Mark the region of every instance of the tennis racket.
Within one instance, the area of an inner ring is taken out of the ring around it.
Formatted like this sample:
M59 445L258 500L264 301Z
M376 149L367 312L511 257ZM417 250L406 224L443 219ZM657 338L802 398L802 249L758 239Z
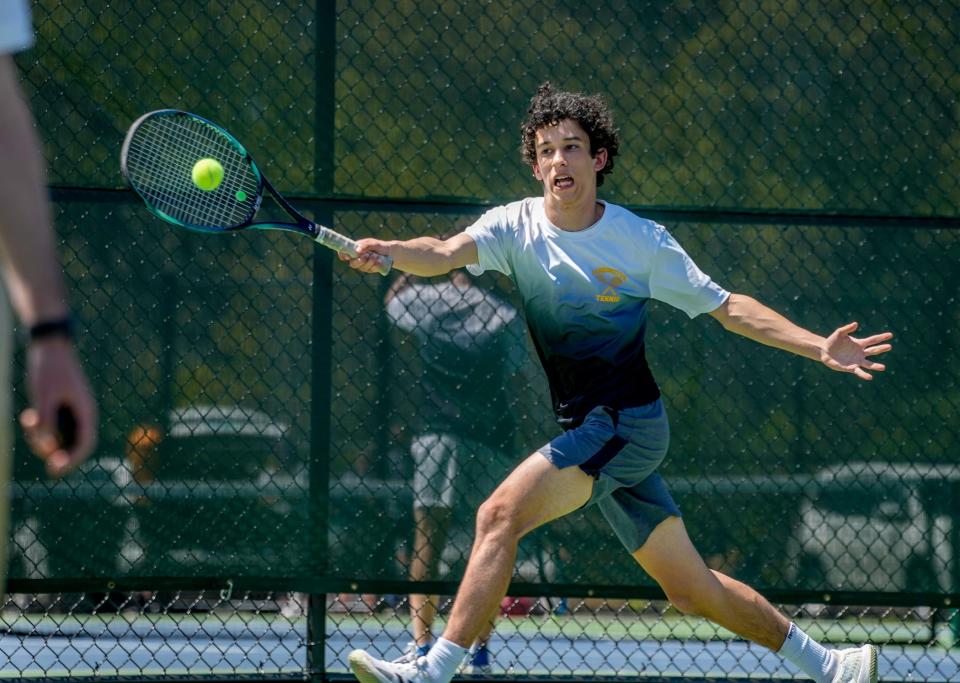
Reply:
M305 217L280 195L267 180L242 144L220 126L195 114L171 109L148 112L136 120L128 130L121 151L121 170L126 180L152 213L175 225L203 232L229 232L251 228L284 230L307 235L319 244L352 257L358 255L356 242ZM223 168L223 178L214 189L207 191L194 184L192 174L194 165L201 159L215 159ZM256 215L262 204L265 190L269 192L278 205L292 218L293 222L255 221ZM378 272L385 276L393 265L389 256L380 256Z

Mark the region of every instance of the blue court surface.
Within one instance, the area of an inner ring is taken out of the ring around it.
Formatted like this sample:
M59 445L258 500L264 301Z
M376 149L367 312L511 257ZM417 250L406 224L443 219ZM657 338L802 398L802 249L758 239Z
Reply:
M88 618L73 625L47 617L7 623L8 631L0 636L0 678L75 676L202 676L212 674L301 674L306 666L305 620L174 615L150 619ZM548 636L521 634L519 629L504 628L491 642L495 674L551 676L560 679L571 676L675 676L687 678L801 679L797 671L763 648L734 640L694 640ZM353 648L366 648L389 659L400 655L409 638L404 627L374 619L361 620L345 619L331 624L326 641L327 673L346 673L346 657ZM880 666L881 681L960 681L960 651L935 645L889 645L881 647Z

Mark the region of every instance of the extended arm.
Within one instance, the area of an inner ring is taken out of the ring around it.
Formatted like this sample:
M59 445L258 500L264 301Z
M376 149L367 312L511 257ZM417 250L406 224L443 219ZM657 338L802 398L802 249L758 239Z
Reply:
M13 306L21 321L28 326L40 321L61 318L67 314L66 294L56 253L49 203L45 194L45 181L40 146L33 129L32 118L20 91L12 58L8 55L0 55L0 92L4 101L0 109L0 149L4 150L0 166L0 257Z
M358 240L358 256L352 260L347 255L340 254L341 260L349 261L351 267L366 272L376 272L377 263L369 256L370 252L388 255L393 259L393 268L404 272L426 277L446 274L454 269L477 263L478 253L475 241L467 233L460 233L446 240L433 237L421 237L403 241L386 241L367 238Z
M66 318L69 313L61 269L56 254L50 207L46 195L43 161L31 114L19 87L14 63L10 55L0 55L0 165L0 270L5 277L13 306L20 320L27 326ZM32 341L27 356L27 389L31 405L20 417L31 449L47 462L47 471L54 476L65 474L85 459L94 448L96 440L96 406L70 339L57 335ZM65 450L59 445L56 415L59 406L69 407L76 422L76 443Z
M724 303L710 314L722 324L725 329L761 343L821 362L833 370L851 373L864 380L872 379L871 371L885 371L885 365L872 361L870 357L889 351L892 346L886 342L894 336L889 332L873 335L866 338L855 338L850 336L858 327L858 323L853 322L840 327L827 337L823 337L798 326L775 311L746 295L732 293Z

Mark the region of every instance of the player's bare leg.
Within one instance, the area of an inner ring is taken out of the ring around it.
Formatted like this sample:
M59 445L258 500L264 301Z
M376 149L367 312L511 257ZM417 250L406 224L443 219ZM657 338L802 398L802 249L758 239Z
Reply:
M450 509L438 506L414 508L415 527L413 553L410 562L409 578L414 583L426 581L433 577L448 534L450 519ZM414 661L427 652L433 641L432 626L438 613L439 595L410 594L409 601L414 642L398 661ZM486 647L495 625L496 613L485 626L474 645L476 649L471 651L471 660L464 673L488 673L490 669L489 654Z
M513 571L519 540L527 533L545 523L578 509L589 500L594 480L576 467L558 469L539 453L534 453L517 467L478 510L475 539L468 564L443 635L426 656L412 663L392 663L379 660L359 649L351 653L349 659L352 671L361 683L447 683L452 677L470 645L490 627L505 594Z
M660 584L672 604L682 612L704 617L743 637L776 651L783 643L789 628L789 620L753 589L743 583L708 568L690 540L680 517L670 517L656 527L644 545L633 554L645 571Z
M789 622L787 618L756 591L743 583L707 567L689 539L684 525L680 517L671 517L658 525L643 546L632 555L663 588L668 598L681 612L701 616L741 636L782 654L799 667L815 681L827 683L877 683L877 649L870 644L838 651L825 648Z
M465 647L474 642L493 619L506 592L512 575L519 541L526 534L545 523L575 511L589 501L594 479L576 467L558 469L539 453L535 453L518 466L477 511L476 535L468 564L444 632L444 638Z

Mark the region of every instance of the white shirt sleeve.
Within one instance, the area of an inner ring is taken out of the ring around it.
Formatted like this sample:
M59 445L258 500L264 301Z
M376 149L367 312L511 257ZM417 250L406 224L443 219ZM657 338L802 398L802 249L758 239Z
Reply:
M702 272L694 262L666 229L660 231L660 238L650 275L649 285L652 298L669 304L683 311L691 318L716 309L728 298L729 292L714 282L709 276Z
M26 0L0 0L0 54L15 53L26 49L32 46L34 42L34 36L32 28L30 9Z
M478 263L467 266L468 271L474 275L479 275L487 270L494 270L509 275L512 271L510 265L509 253L513 235L508 224L506 207L500 206L487 211L475 222L464 231L476 241L478 252Z

